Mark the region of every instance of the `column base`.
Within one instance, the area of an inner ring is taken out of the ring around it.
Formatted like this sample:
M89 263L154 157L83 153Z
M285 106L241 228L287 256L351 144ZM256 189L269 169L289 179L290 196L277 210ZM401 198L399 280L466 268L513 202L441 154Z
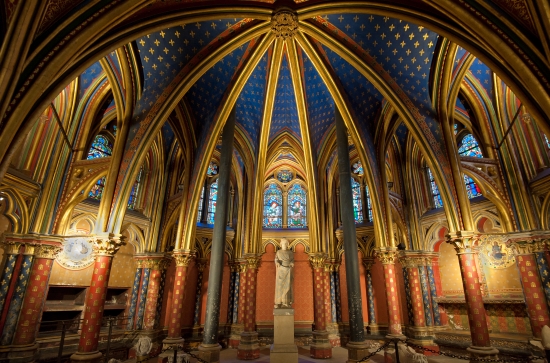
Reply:
M371 324L367 326L367 333L370 334L374 335L378 334L380 330L378 324Z
M368 350L369 346L368 345L365 341L361 342L351 342L351 341L347 343L346 347L348 350L348 358L347 363L354 363L359 361L365 357L366 356L370 354L370 351Z
M210 363L219 363L220 361L220 357L221 345L217 344L207 344L201 343L199 346L199 356L201 359L206 361Z
M425 348L428 348L436 351L439 352L439 346L433 341L433 337L429 336L427 337L418 337L410 338L409 341L413 344L421 346ZM425 351L421 353L425 355L427 356L436 355L438 355L437 354L430 352Z
M329 336L328 332L324 331L313 331L313 338L312 342L310 346L310 357L317 359L326 359L332 357L332 346L329 340Z
M237 358L243 360L250 360L259 359L260 351L258 339L258 332L242 332L241 335L241 339L238 347Z
M270 363L298 363L298 347L294 344L272 344L270 351Z
M473 357L487 359L494 359L498 358L499 350L493 347L486 347L470 346L467 350L470 354ZM479 362L479 360L471 360L470 362L474 363L475 362Z
M163 345L162 350L166 350L166 349L170 348L175 345L179 345L183 346L184 342L184 339L181 337L166 337L162 342Z
M36 342L32 344L5 347L8 348L5 352L8 352L6 361L9 361L9 363L21 363L34 362L38 360L38 352L39 346Z
M86 362L91 363L98 363L102 361L103 355L102 353L98 351L93 351L95 352L84 352L86 353L80 352L74 353L70 358L71 362L78 363Z
M243 324L232 324L231 329L231 333L229 338L228 345L230 348L235 349L239 346L241 338L241 333L243 332L244 328Z

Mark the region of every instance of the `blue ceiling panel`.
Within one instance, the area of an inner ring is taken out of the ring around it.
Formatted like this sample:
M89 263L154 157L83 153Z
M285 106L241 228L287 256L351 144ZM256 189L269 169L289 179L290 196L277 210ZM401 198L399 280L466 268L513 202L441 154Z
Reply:
M305 85L305 92L308 111L308 118L313 146L319 154L322 144L330 129L334 124L334 114L335 106L334 101L326 85L305 52L301 52L303 64L303 77Z
M264 101L266 88L268 56L266 52L251 75L241 93L237 101L236 108L236 121L246 132L251 144L255 151L258 145L263 113Z
M79 98L81 99L86 92L90 86L99 76L103 74L103 69L99 61L93 64L80 75L80 83Z
M484 64L481 60L475 59L472 63L469 69L473 76L478 80L480 85L484 88L488 95L491 97L493 96L493 91L492 72L488 66Z
M301 134L295 97L287 55L285 54L282 60L276 92L269 138L271 140L277 136L281 131L289 131L301 141Z

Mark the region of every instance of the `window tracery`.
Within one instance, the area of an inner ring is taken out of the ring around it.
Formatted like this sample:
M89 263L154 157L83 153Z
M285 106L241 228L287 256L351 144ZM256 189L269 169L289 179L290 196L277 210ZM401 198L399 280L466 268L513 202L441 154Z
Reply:
M208 204L208 208L207 223L210 224L214 224L214 218L216 209L218 192L218 179L216 179L210 186L210 190Z
M282 228L282 203L283 205L282 191L276 183L270 183L264 192L264 222L263 224L264 228Z
M102 197L103 192L105 185L106 180L106 176L104 176L98 180L94 185L88 194L88 198L100 201Z
M428 179L430 183L432 198L433 196L434 206L436 208L442 208L443 206L441 195L430 168L427 168Z
M302 228L306 227L307 223L306 212L306 193L303 187L299 183L293 184L288 193L288 228Z
M361 194L361 188L359 183L352 177L351 180L352 189L353 205L354 216L355 222L356 224L363 223L364 218L363 217L363 208Z
M483 156L482 152L477 141L472 134L467 134L461 139L459 148L458 149L458 155L464 156L482 158Z
M90 148L88 152L87 159L93 159L98 158L107 157L112 155L113 144L108 138L100 134L95 137Z
M141 188L140 189L142 179L143 169L143 165L140 169L140 170L132 187L129 198L127 206L127 208L131 210L135 210L136 208L136 204L138 196L139 193Z

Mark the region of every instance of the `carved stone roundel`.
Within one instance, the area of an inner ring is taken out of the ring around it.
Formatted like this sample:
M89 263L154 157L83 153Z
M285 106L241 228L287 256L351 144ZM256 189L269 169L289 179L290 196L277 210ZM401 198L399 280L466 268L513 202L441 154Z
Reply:
M276 36L284 39L291 38L294 36L298 28L298 21L297 17L294 13L284 10L286 11L280 11L273 15L272 20L272 30Z

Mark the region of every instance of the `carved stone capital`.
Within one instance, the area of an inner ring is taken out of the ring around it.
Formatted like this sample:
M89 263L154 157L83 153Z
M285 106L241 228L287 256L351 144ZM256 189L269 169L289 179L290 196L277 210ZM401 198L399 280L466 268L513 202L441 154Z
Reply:
M363 257L362 262L364 266L367 271L370 271L375 262L375 258L371 257L367 257L369 258L364 258Z
M35 247L35 257L38 258L51 259L55 259L60 252L62 251L62 247L60 246L51 245L47 244L40 244Z
M397 251L394 249L381 249L376 251L376 257L380 260L383 265L386 264L394 264L397 260Z
M20 246L21 248L22 243L14 241L4 241L2 244L2 249L4 249L5 253L14 255L19 254Z
M326 255L322 253L311 253L313 254L309 254L309 261L313 269L315 269L324 268L326 259L327 259Z
M172 253L172 257L176 263L176 267L185 267L189 266L190 262L193 260L194 256L193 254L185 252L176 252L176 251Z
M446 242L453 245L457 253L457 254L470 253L475 253L478 244L479 236L473 232L469 231L460 231L446 235Z
M196 266L199 272L202 273L204 270L209 260L202 258L196 260Z
M110 234L107 236L94 236L93 241L93 248L96 256L114 256L119 249L126 244L124 240L124 236L118 235Z
M276 37L284 39L293 38L298 28L298 19L295 13L289 10L285 9L277 12L272 17L272 30Z
M398 259L404 268L416 268L420 266L424 266L425 262L424 258L420 257L403 256Z

